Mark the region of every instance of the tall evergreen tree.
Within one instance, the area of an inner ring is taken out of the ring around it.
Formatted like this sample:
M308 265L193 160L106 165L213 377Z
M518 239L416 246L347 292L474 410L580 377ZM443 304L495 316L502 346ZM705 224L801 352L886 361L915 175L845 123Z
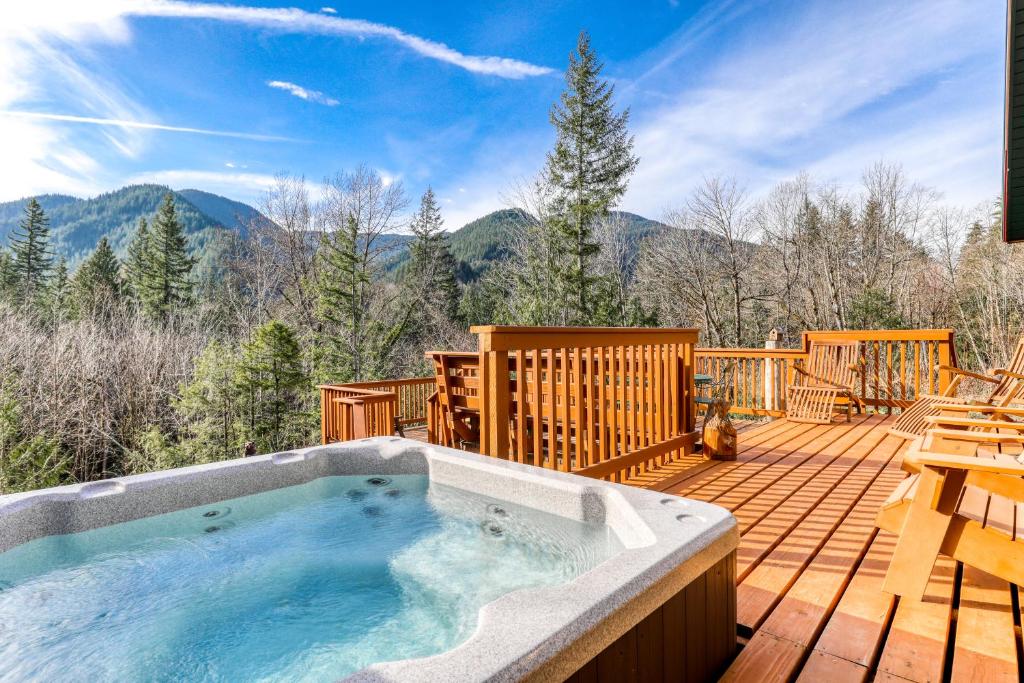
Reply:
M319 299L318 314L333 331L326 340L329 348L323 350L331 357L326 361L331 372L339 375L346 381L365 379L369 355L367 346L368 338L367 300L372 280L359 248L360 234L357 216L349 214L340 228L324 236L317 254L322 264L318 293Z
M195 261L187 252L187 245L182 225L176 215L173 195L168 192L156 214L148 240L145 261L146 270L141 281L143 307L155 319L166 319L175 308L188 304L191 299L193 284L190 278Z
M239 372L239 384L246 398L245 410L248 434L263 450L280 450L302 442L310 423L309 416L303 412L303 393L309 390L309 379L303 368L301 351L293 330L280 321L273 320L256 330L251 342L244 345Z
M70 289L70 282L66 259L61 257L47 285L46 296L49 311L56 318L61 319L66 318L69 313Z
M22 299L26 301L35 300L43 294L49 277L53 259L49 246L49 221L36 199L32 197L26 205L23 218L12 234L11 243L14 257L13 268Z
M633 140L628 131L628 109L616 115L613 100L614 87L600 77L603 68L591 46L588 34L581 31L575 53L570 55L565 77L566 89L551 110L550 118L557 135L555 147L547 156L546 178L553 191L554 218L552 228L557 235L556 246L565 262L558 267L567 310L565 323L588 324L593 312L592 290L595 279L593 261L601 249L593 234L594 223L616 204L626 190L628 179L640 160L633 155Z
M245 391L239 392L239 378L244 390L257 379L246 374L239 376L239 360L237 350L230 345L215 340L209 343L197 360L193 380L182 389L180 398L175 405L176 412L183 418L189 438L183 442L184 450L191 452L193 462L203 462L234 457L240 454L244 442L241 437L240 422L241 398Z
M17 277L14 267L13 258L8 250L0 248L0 300L12 300L16 291Z
M325 228L317 254L316 313L322 327L316 331L319 342L315 360L318 374L336 381L358 381L379 375L396 340L403 334L409 311L395 311L394 296L388 295L379 279L383 250L381 236L397 227L398 217L406 205L404 190L398 182L386 184L376 171L361 166L351 173L342 173L326 183L323 220Z
M443 230L443 219L432 188L428 188L421 199L419 211L414 214L411 224L411 229L416 238L410 248L410 263L409 280L417 295L412 299L424 303L421 313L438 314L447 322L457 319L460 293L457 278L457 261L450 253L446 234Z
M138 305L142 303L144 288L143 283L148 271L147 261L149 253L151 236L147 222L144 217L140 217L138 226L128 246L125 268L126 283L130 294Z
M100 240L94 252L80 265L72 279L72 294L74 302L73 308L80 314L105 312L120 299L123 287L120 271L120 264L105 235Z

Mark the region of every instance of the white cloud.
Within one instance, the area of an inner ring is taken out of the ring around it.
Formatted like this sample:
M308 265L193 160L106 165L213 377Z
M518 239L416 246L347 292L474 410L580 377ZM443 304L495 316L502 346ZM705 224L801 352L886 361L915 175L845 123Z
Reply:
M163 124L147 107L127 94L119 79L97 60L94 46L129 43L132 35L126 17L130 2L123 0L52 0L48 2L15 2L0 4L0 147L4 152L4 163L0 168L0 186L7 197L52 192L93 194L122 180L113 176L111 170L122 159L138 159L143 154L153 133L158 131L262 140L283 140L279 137Z
M441 43L405 32L395 27L363 20L309 12L295 8L270 8L186 2L175 0L140 0L124 7L125 15L136 16L206 19L240 24L285 32L324 35L384 38L395 42L425 57L457 66L471 72L513 79L550 74L552 69L523 61L504 57L466 55Z
M966 73L976 77L1001 76L986 59L1001 29L1001 13L994 5L984 12L973 2L919 0L915 2L817 3L802 11L777 32L767 23L756 21L757 40L737 36L735 46L719 41L721 60L707 69L696 85L675 93L666 104L634 107L633 124L640 163L623 206L656 217L665 207L679 204L694 185L708 174L736 175L754 191L805 168L843 182L856 182L865 164L882 157L903 164L917 179L932 183L940 190L969 187L985 196L969 198L960 190L954 194L971 204L999 192L998 180L989 171L999 167L998 142L1001 136L999 104L967 79L957 83L941 77ZM659 79L672 78L673 70L663 69Z
M190 127L176 126L140 121L37 112L14 110L0 110L0 117L53 121L88 124L113 127L121 129L137 129L187 133L212 136L244 139L260 141L297 141L292 138L232 131L214 130Z
M99 61L94 47L129 43L132 38L130 18L144 16L225 21L268 30L340 36L375 37L396 42L417 53L473 72L511 78L548 74L549 69L513 59L465 55L442 44L412 35L390 26L291 9L258 8L158 0L41 0L0 3L0 111L7 112L0 126L0 144L5 160L0 167L0 186L8 197L48 192L93 193L122 181L111 172L122 159L140 159L155 132L215 135L257 140L276 140L280 137L166 124L132 96L116 74Z
M274 80L266 82L269 87L283 90L300 99L333 107L339 104L338 100L324 95L322 92L305 88L296 84L285 81Z
M144 172L137 174L128 179L126 183L152 183L166 185L173 189L198 188L249 203L256 203L262 194L274 186L276 180L274 175L258 173L230 172L196 169L167 169Z
M337 10L335 8L331 7L320 7L320 12L324 13L333 14L337 14Z

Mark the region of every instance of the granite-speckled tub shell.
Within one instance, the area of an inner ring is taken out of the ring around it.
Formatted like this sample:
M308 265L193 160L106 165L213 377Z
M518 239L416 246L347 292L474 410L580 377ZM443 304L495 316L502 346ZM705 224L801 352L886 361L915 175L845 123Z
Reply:
M325 476L371 474L429 474L430 480L575 519L604 523L617 535L625 549L566 585L512 592L482 607L475 634L452 650L425 658L376 664L349 677L354 681L405 681L562 680L574 672L696 578L731 555L739 542L736 521L728 511L710 504L485 457L400 438L382 437L0 497L0 552L42 536L71 533L306 482Z

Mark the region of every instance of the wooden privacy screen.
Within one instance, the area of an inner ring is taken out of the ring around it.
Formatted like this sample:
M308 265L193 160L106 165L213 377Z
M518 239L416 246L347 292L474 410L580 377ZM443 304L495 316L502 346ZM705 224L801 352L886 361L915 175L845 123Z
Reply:
M599 478L619 478L688 452L696 439L693 411L693 357L698 331L690 329L596 328L534 328L486 326L470 328L479 338L480 376L480 453Z
M729 363L733 362L733 413L755 415L782 416L786 414L788 387L794 384L795 364L805 364L812 341L827 342L855 341L860 343L858 356L862 371L857 381L857 396L868 409L893 411L908 407L919 395L941 392L950 384L950 372L937 369L938 365L956 365L953 331L948 329L929 330L857 330L804 332L800 349L718 348L696 349L696 373L706 374L718 379Z

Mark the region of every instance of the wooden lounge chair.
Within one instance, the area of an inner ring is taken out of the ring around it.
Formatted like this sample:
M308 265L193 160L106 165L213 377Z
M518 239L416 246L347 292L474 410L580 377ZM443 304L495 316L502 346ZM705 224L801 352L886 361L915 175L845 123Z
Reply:
M834 410L837 405L845 408L846 416L849 421L852 406L856 405L859 411L862 406L855 389L859 372L857 363L859 351L859 341L827 343L812 342L805 366L793 366L797 374L797 383L788 389L786 418L791 421L824 424L831 423Z
M1015 584L1024 583L1024 502L1024 465L1018 456L994 450L992 446L1020 448L1024 441L1024 423L986 421L985 431L931 429L912 444L905 458L911 469L920 470L901 483L882 506L875 521L877 526L899 536L882 590L913 600L921 600L939 552Z
M1021 335L1007 368L995 369L989 374L976 373L953 366L939 365L935 369L948 371L953 374L953 379L942 394L927 394L917 397L913 404L904 410L888 431L892 435L911 440L920 436L930 427L926 417L940 414L944 409L951 410L950 405L958 404L968 406L1009 406L1016 400L1024 396L1024 335ZM963 379L976 379L993 386L986 399L974 400L956 396Z

